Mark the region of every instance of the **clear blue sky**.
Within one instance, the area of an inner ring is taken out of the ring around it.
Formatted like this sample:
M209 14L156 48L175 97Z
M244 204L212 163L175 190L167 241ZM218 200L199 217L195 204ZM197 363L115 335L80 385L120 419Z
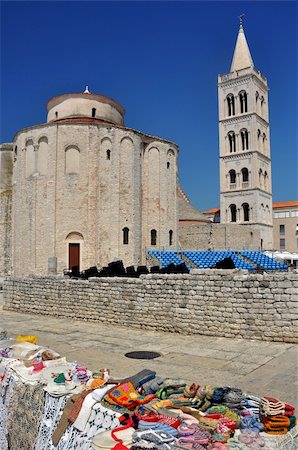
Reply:
M82 92L87 83L91 91L112 97L126 108L126 126L174 141L180 146L179 175L182 186L194 205L202 210L219 206L218 122L217 101L217 74L229 71L239 25L238 15L245 12L244 27L255 65L268 79L270 90L269 104L270 108L272 167L273 175L273 201L298 199L297 183L297 2L277 1L163 2L156 1L148 2L91 2L1 1L1 142L10 142L18 129L46 121L45 103L53 96L69 92Z

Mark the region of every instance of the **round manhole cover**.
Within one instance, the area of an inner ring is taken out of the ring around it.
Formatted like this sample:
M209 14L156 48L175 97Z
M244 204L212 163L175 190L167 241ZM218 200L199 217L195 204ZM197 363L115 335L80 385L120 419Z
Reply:
M161 354L157 352L143 351L132 351L134 352L129 352L125 354L126 357L136 359L154 359L162 355L159 355Z

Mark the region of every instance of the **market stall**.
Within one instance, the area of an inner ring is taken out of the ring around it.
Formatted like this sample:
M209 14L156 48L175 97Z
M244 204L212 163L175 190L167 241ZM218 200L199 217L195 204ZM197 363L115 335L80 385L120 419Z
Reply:
M0 450L102 450L106 449L123 450L181 450L188 449L197 450L236 449L243 450L276 449L293 450L298 448L296 417L294 407L276 398L265 396L261 398L232 386L222 386L200 385L198 379L189 385L184 379L161 378L155 371L146 369L121 379L115 379L107 368L92 372L75 361L70 362L53 350L36 344L35 336L19 336L18 340L0 339Z

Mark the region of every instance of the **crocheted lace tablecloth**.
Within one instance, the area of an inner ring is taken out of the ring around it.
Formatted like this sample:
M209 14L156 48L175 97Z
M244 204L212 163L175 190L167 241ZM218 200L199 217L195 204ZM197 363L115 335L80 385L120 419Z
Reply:
M295 426L295 427L290 430L287 434L283 435L275 436L269 435L265 433L261 433L262 436L265 440L266 444L264 448L264 450L297 450L298 448L298 425Z

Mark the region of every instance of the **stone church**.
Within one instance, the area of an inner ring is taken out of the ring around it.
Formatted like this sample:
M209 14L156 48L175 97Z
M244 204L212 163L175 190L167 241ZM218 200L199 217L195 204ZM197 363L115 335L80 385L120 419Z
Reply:
M0 148L0 248L0 274L28 275L48 273L49 267L58 273L75 265L83 269L96 265L100 267L116 259L122 259L125 265L146 264L146 251L153 248L166 249L272 249L272 215L271 170L268 113L268 89L266 79L254 66L241 23L229 74L218 76L219 100L220 178L221 223L212 223L191 205L178 182L178 145L172 142L126 127L124 123L124 109L118 102L102 95L90 93L87 87L84 93L58 95L47 102L47 122L20 130L16 134L12 143L2 144Z

